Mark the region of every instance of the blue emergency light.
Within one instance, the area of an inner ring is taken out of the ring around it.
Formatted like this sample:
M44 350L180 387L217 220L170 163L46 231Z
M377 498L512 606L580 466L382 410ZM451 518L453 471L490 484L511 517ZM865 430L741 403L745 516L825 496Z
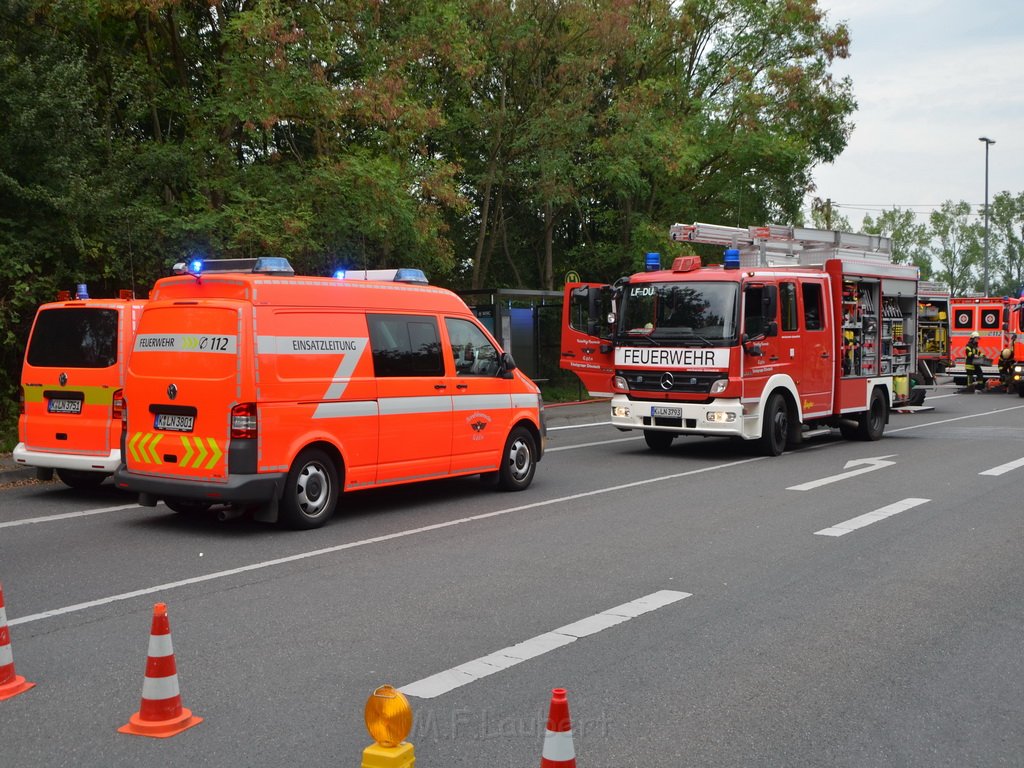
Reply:
M87 284L81 283L83 284L77 284L76 291L76 300L84 300L89 299L87 288Z
M737 249L728 249L724 251L724 256L723 265L725 269L740 269L740 251Z
M654 252L648 252L645 256L645 271L656 271L661 270L661 257L660 253Z
M346 270L342 269L337 271L333 274L335 279L345 279L346 275Z
M188 272L192 274L201 274L203 266L203 261L199 259L196 259L189 262L187 269Z

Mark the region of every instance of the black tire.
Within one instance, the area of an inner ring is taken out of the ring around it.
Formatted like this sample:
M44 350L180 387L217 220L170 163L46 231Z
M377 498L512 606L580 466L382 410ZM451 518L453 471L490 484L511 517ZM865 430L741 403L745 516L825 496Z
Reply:
M310 448L303 451L295 460L288 474L279 507L279 518L282 525L296 530L308 530L322 526L334 515L340 491L339 473L334 462L323 450Z
M208 512L212 506L212 503L203 501L187 499L164 499L164 504L171 510L176 513L183 515L199 515Z
M778 456L782 454L787 444L789 429L789 416L785 401L782 395L774 392L769 398L762 425L762 433L759 443L760 452L768 456Z
M511 491L522 491L529 487L532 482L535 473L537 460L537 451L536 442L531 432L524 427L518 426L511 431L506 441L501 457L501 463L498 473L498 485L502 490Z
M875 388L869 398L868 411L859 416L857 434L858 438L864 441L878 441L883 435L887 418L888 406L882 390Z
M56 471L59 478L64 484L73 489L82 490L94 489L101 485L105 479L109 476L107 473L75 470L67 469L57 469Z
M1017 392L1019 396L1020 397L1024 398L1024 386L1022 386L1019 382L1016 386Z
M655 451L665 451L669 449L675 437L674 433L652 430L644 430L643 434L646 443L649 448Z

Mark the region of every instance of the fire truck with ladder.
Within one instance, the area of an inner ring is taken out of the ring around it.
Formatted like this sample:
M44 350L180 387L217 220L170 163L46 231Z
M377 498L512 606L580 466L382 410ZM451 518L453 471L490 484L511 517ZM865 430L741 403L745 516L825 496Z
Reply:
M724 264L703 266L699 256L677 256L669 269L661 269L659 254L648 254L648 270L619 279L612 285L570 283L565 286L560 367L575 372L593 397L610 397L611 424L623 430L641 430L650 449L666 450L679 435L725 436L759 442L762 453L774 456L810 437L829 434L836 427L846 439L879 440L893 406L911 403L910 374L914 370L919 273L917 267L892 263L889 237L779 226L741 228L697 223L672 225L669 236L675 241L725 246Z

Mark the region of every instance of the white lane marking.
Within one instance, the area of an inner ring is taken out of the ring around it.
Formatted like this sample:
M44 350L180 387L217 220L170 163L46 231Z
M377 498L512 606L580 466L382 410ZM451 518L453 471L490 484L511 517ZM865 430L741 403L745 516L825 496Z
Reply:
M129 504L98 509L88 510L17 520L0 522L0 528L4 528L25 525L57 521L126 510L142 508L138 503Z
M1022 466L1024 466L1024 458L1019 459L978 473L979 475L992 476L999 476Z
M972 414L919 424L904 427L896 429L886 429L886 433L889 434L918 429L955 422L961 420L978 418L1017 410L1024 409L1024 405L1020 405L1002 409L998 409L982 413Z
M607 426L613 423L610 421L604 421L600 422L596 422L590 423L556 426L551 426L547 427L547 431L555 431L569 429L576 429L597 426Z
M860 468L797 485L788 487L787 490L806 491L883 468L895 465L896 462L887 460L895 455L888 455L879 457L850 460L844 466L844 470L856 466Z
M838 537L912 508L929 502L931 499L915 498L909 498L894 503L823 530L816 531L815 535Z
M735 467L768 459L763 456L749 458L697 469L574 494L406 530L288 556L144 588L50 610L10 620L8 624L12 626L24 624L147 595L263 569L378 543L394 540L506 515L653 484Z
M403 693L421 698L433 698L459 687L574 642L578 639L619 624L689 597L690 593L668 590L662 590L551 631L522 642L401 687Z
M639 440L640 436L612 439L608 440L565 446L561 446L545 449L545 453L570 450L580 448L597 446L614 443L618 443Z

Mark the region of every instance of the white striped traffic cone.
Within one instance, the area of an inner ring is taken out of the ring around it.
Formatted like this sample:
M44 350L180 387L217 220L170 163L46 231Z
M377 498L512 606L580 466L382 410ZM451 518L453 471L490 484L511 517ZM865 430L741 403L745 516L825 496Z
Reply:
M554 688L552 692L552 696L541 761L540 768L576 768L575 756L566 688Z
M193 716L190 710L183 707L180 694L166 605L158 602L154 607L147 662L140 708L118 732L160 738L173 736L201 722L203 718Z
M25 678L16 674L6 615L2 586L0 583L0 701L13 697L34 687L34 683L27 682Z

